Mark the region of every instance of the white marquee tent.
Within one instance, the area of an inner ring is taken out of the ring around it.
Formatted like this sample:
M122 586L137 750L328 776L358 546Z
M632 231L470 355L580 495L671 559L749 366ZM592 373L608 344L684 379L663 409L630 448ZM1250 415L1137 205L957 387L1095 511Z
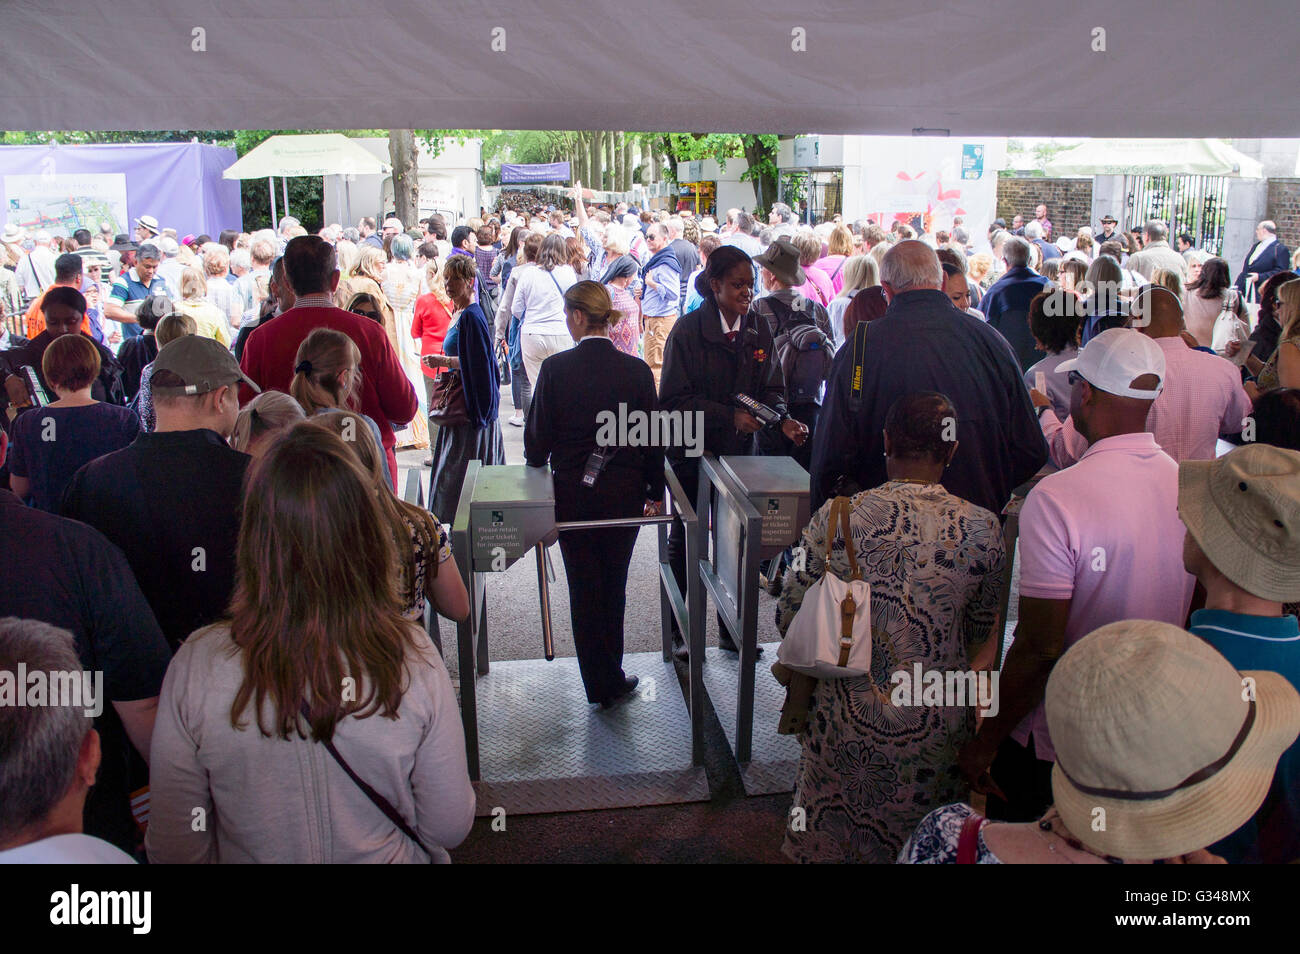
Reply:
M495 6L463 0L326 0L306 5L297 0L122 0L93 6L80 0L43 0L39 3L5 3L5 129L454 128L615 129L845 133L1131 137L1280 137L1300 135L1300 99L1286 94L1286 66L1294 59L1294 0L1183 0L1177 4L1098 0L1087 4L1016 0L973 3L879 0L872 1L678 0L539 0Z

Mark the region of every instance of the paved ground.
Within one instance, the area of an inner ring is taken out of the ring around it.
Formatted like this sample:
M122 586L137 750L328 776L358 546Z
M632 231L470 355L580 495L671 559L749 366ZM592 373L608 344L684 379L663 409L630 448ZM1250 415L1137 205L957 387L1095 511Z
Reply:
M452 855L457 862L762 862L783 861L779 848L791 801L790 794L746 797L738 770L712 706L705 706L705 763L712 799L709 803L510 817L503 832L492 830L491 818L478 819L467 841ZM535 561L527 557L489 580L490 659L529 659L543 656ZM657 547L655 529L642 529L629 572L625 634L626 652L655 651L660 645ZM557 546L550 549L557 580L550 587L556 656L574 656L567 583ZM502 391L501 418L508 464L523 463L523 430L506 423L512 411L508 387ZM774 619L776 602L764 592L760 597L758 642L778 640ZM405 488L409 471L418 468L427 494L429 473L421 464L428 452L415 450L398 453L400 487ZM443 620L442 631L449 670L458 677L454 627ZM717 643L717 621L710 607L706 641L711 646ZM684 680L685 666L678 663L678 676ZM1014 589L1010 609L1014 616L1016 602ZM760 659L760 678L766 664Z

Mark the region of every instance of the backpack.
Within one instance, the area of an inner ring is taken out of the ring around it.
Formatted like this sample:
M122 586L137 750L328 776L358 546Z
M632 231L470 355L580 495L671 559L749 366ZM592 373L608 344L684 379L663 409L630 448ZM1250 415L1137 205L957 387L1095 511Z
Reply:
M823 387L830 373L834 355L834 344L816 324L810 322L789 324L774 338L774 346L785 380L787 405L792 407L801 404L821 404Z

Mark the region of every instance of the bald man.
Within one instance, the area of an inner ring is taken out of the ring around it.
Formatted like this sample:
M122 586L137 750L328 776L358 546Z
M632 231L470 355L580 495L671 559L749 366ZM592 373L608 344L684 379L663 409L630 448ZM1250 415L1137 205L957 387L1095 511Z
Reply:
M1185 328L1181 302L1170 290L1159 286L1147 286L1133 301L1130 325L1152 339L1163 351L1167 368L1162 391L1153 403L1146 422L1146 430L1152 433L1160 447L1176 461L1214 459L1218 437L1241 433L1253 405L1242 385L1239 368L1223 357L1191 347L1184 338ZM1087 442L1077 431L1071 418L1061 423L1050 408L1041 413L1040 422L1051 449L1052 462L1060 468L1077 461L1087 449ZM1042 396L1036 390L1031 396L1036 406L1043 406Z

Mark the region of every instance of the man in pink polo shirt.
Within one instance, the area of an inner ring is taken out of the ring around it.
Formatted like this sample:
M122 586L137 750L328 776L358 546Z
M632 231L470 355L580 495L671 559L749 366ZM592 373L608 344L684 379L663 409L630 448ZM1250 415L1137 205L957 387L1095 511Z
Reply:
M1223 357L1190 347L1181 336L1186 331L1182 307L1178 297L1162 286L1147 286L1135 299L1132 308L1132 326L1154 341L1164 355L1166 367L1161 392L1152 405L1145 425L1161 448L1176 461L1214 459L1219 436L1240 433L1251 410L1251 401L1242 386L1238 367ZM1064 468L1080 458L1089 444L1069 417L1062 423L1050 409L1040 412L1040 421L1049 445L1052 464ZM1036 407L1051 407L1045 399L1031 393Z
M310 332L322 326L344 332L356 343L361 355L360 411L374 420L379 428L395 492L398 474L393 426L405 426L419 410L416 394L380 323L336 307L332 300L340 278L334 247L318 236L300 236L288 241L283 258L284 272L296 296L295 307L261 323L248 338L241 357L241 370L264 390L277 390L287 393L294 374L294 364L298 348ZM245 403L253 397L252 390L240 385L240 402Z
M1182 526L1178 512L1178 466L1145 429L1148 411L1161 389L1166 368L1164 354L1155 341L1135 330L1116 328L1097 335L1076 358L1059 366L1071 378L1071 415L1089 447L1076 464L1042 479L1028 496L1020 518L1020 605L1016 636L1001 673L998 715L984 721L977 736L960 754L962 772L977 790L989 793L989 817L1020 822L1036 820L1052 801L1050 774L1055 757L1042 705L1046 682L1057 659L1074 643L1102 625L1128 619L1148 619L1184 626L1195 581L1182 566Z

